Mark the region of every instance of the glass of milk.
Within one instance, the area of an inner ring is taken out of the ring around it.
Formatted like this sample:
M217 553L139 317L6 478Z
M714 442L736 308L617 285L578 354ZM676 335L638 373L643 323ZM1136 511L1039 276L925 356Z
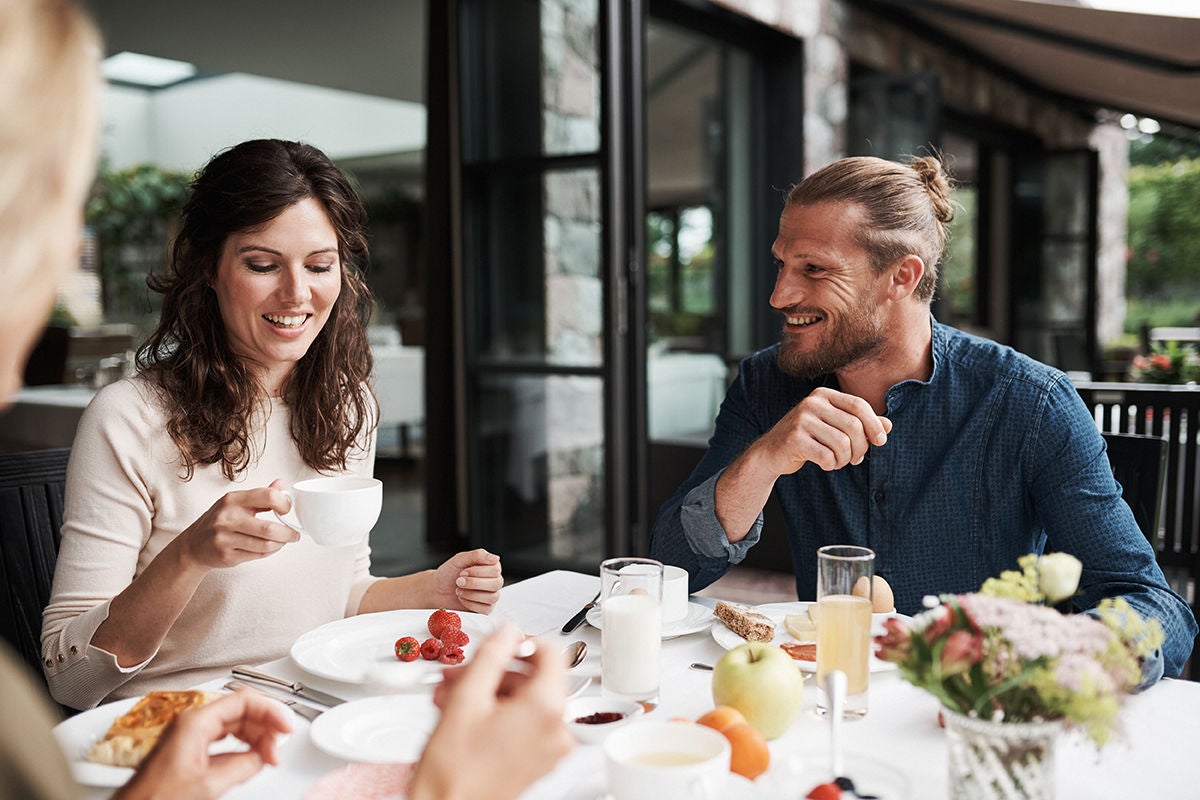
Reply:
M663 564L655 560L640 558L615 558L604 561L600 566L601 588L600 602L602 642L601 694L644 703L657 704L659 696L662 619L661 610L663 579Z

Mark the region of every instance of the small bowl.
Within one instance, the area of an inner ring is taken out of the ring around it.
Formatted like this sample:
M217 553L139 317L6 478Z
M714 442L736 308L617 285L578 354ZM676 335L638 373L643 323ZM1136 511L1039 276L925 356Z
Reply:
M593 696L576 697L567 703L564 718L569 728L578 740L585 744L600 744L613 731L627 724L644 713L642 705L637 702ZM576 722L580 718L598 713L617 713L623 716L611 722L589 723Z

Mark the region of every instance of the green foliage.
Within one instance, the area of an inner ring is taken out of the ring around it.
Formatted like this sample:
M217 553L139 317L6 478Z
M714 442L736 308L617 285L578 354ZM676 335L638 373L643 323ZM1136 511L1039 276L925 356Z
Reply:
M1145 139L1136 139L1130 143L1130 165L1135 166L1150 166L1165 163L1170 163L1184 159L1200 158L1200 140L1180 138L1162 134Z
M146 308L138 308L138 298L143 297L145 275L157 265L165 265L169 232L177 218L186 196L190 176L147 164L114 171L103 164L86 205L85 218L99 239L100 271L104 289L105 310L110 318L145 312Z
M1128 297L1124 331L1136 338L1128 344L1136 345L1143 326L1153 327L1190 327L1200 324L1200 286L1192 284L1172 287L1175 293L1164 297Z
M1131 296L1153 296L1166 293L1181 285L1193 285L1200 281L1200 226L1195 223L1200 217L1200 158L1150 166L1133 167L1130 172L1128 292Z

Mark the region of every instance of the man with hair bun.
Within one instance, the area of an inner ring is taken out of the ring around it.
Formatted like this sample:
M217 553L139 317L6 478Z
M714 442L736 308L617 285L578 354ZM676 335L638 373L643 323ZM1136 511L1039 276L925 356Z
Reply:
M781 342L744 359L720 409L708 450L691 476L661 509L651 541L652 556L690 570L692 592L707 586L739 562L763 534L763 508L774 489L782 506L787 530L765 533L789 538L799 599L816 597L816 549L827 544L855 544L876 550L876 570L890 581L899 613L918 613L924 595L973 591L1028 553L1049 549L1071 553L1085 565L1075 606L1085 611L1109 596L1123 595L1140 614L1159 618L1167 637L1160 651L1144 664L1144 685L1181 673L1198 629L1187 602L1169 588L1153 552L1121 496L1093 418L1066 375L1009 348L936 322L930 310L953 209L950 181L936 158L918 157L905 164L867 157L839 159L789 190L772 253L778 274L770 303L784 318Z

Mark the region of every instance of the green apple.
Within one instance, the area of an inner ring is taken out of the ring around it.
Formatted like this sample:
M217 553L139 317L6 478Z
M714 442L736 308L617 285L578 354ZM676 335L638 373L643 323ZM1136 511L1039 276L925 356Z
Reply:
M791 657L777 645L764 642L747 642L728 651L716 664L713 671L712 692L715 704L733 706L767 739L776 739L788 729L800 711L803 692L803 677Z

